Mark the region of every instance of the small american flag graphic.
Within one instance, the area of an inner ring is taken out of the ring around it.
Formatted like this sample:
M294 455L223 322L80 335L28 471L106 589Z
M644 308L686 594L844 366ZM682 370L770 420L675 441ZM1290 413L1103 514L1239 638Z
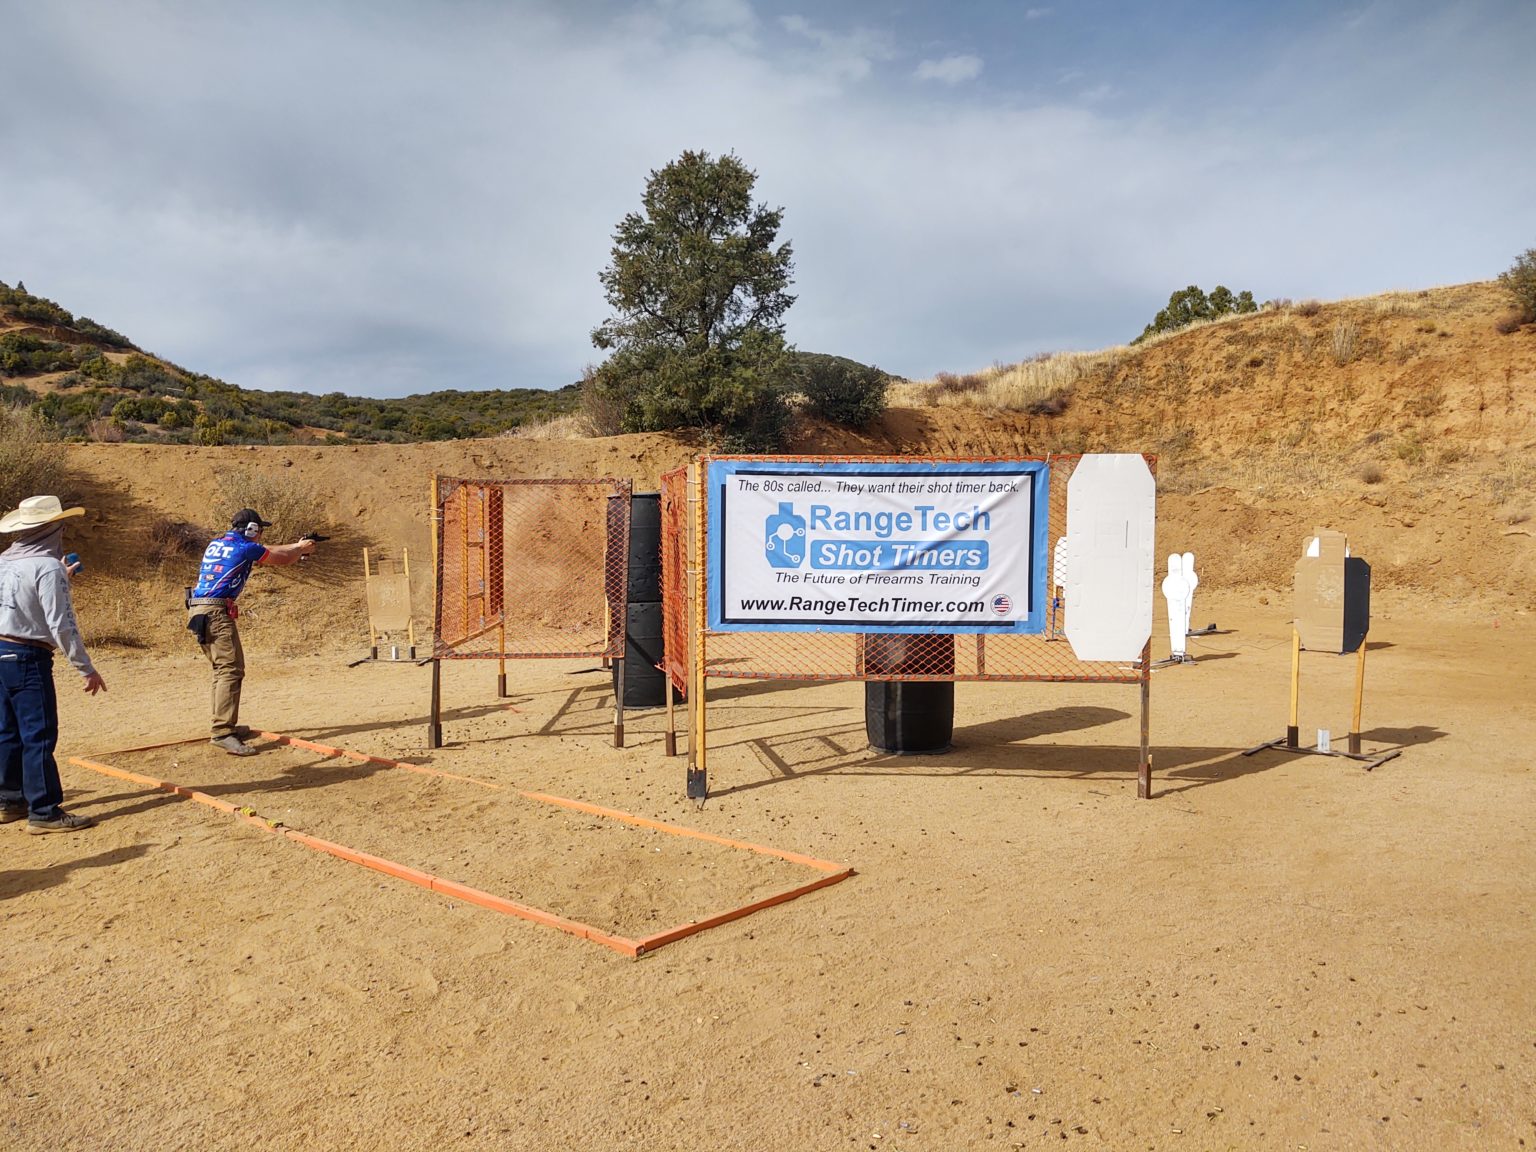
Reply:
M1010 597L1006 595L999 595L993 598L992 605L993 611L1000 616L1006 616L1012 611L1012 602Z

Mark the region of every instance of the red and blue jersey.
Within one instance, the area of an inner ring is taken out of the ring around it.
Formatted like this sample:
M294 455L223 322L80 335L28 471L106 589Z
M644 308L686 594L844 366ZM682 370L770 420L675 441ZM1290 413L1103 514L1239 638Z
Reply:
M193 598L236 598L243 588L252 568L267 552L266 547L257 541L247 539L240 533L232 531L210 542L203 555L197 584L192 594Z

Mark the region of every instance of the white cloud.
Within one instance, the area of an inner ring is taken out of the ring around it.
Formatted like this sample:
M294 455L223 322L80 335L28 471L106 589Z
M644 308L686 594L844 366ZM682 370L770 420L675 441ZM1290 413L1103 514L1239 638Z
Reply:
M1146 73L1085 49L1070 83L1052 84L1052 45L1033 58L987 52L987 85L971 84L982 64L950 65L928 31L845 28L828 17L774 21L743 0L659 0L644 6L521 0L462 6L450 21L411 3L274 0L237 9L178 0L73 0L69 5L15 5L7 21L9 84L28 93L28 115L0 115L0 279L26 285L184 365L246 386L394 394L458 387L562 386L599 357L587 335L608 313L598 281L619 218L639 207L647 174L689 149L736 153L759 174L757 199L785 209L783 237L795 245L797 303L787 316L790 338L808 350L847 354L909 376L968 370L1054 348L1104 346L1133 336L1178 286L1222 283L1266 297L1321 298L1493 276L1531 242L1528 208L1536 161L1482 114L1489 105L1529 106L1536 84L1521 55L1533 22L1522 8L1405 24L1363 43L1324 23L1211 78L1193 66ZM1114 76L1120 99L1095 102L1084 77ZM911 85L911 68L881 66L919 60L935 83ZM1193 83L1219 86L1222 100L1191 100Z
M967 54L963 55L950 55L938 60L923 60L917 67L915 74L918 79L939 81L943 83L953 85L976 79L983 71L983 61L977 56Z
M897 54L890 33L859 27L845 32L813 24L802 15L786 15L781 20L782 27L793 36L814 44L820 51L819 66L847 79L859 80L869 76L875 65L895 58Z

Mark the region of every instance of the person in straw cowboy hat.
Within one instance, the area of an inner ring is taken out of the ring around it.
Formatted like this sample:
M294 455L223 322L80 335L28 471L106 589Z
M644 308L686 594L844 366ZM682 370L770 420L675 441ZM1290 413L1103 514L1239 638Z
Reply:
M65 508L55 495L29 497L0 518L0 532L17 537L0 555L0 770L0 823L27 818L27 832L36 834L74 831L91 826L90 818L64 812L62 786L54 754L58 736L58 711L52 672L54 649L61 651L84 678L84 690L93 695L106 689L81 640L72 605L69 578L79 563L66 570L62 548L64 520L84 514L83 507Z

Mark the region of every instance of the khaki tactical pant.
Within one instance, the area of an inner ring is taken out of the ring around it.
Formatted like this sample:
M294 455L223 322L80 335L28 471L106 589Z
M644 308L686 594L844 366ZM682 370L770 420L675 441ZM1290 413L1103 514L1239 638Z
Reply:
M213 672L211 739L237 734L241 690L245 669L243 650L236 623L221 606L198 606L191 609L191 615L205 614L208 618L207 642L200 647L211 663Z

